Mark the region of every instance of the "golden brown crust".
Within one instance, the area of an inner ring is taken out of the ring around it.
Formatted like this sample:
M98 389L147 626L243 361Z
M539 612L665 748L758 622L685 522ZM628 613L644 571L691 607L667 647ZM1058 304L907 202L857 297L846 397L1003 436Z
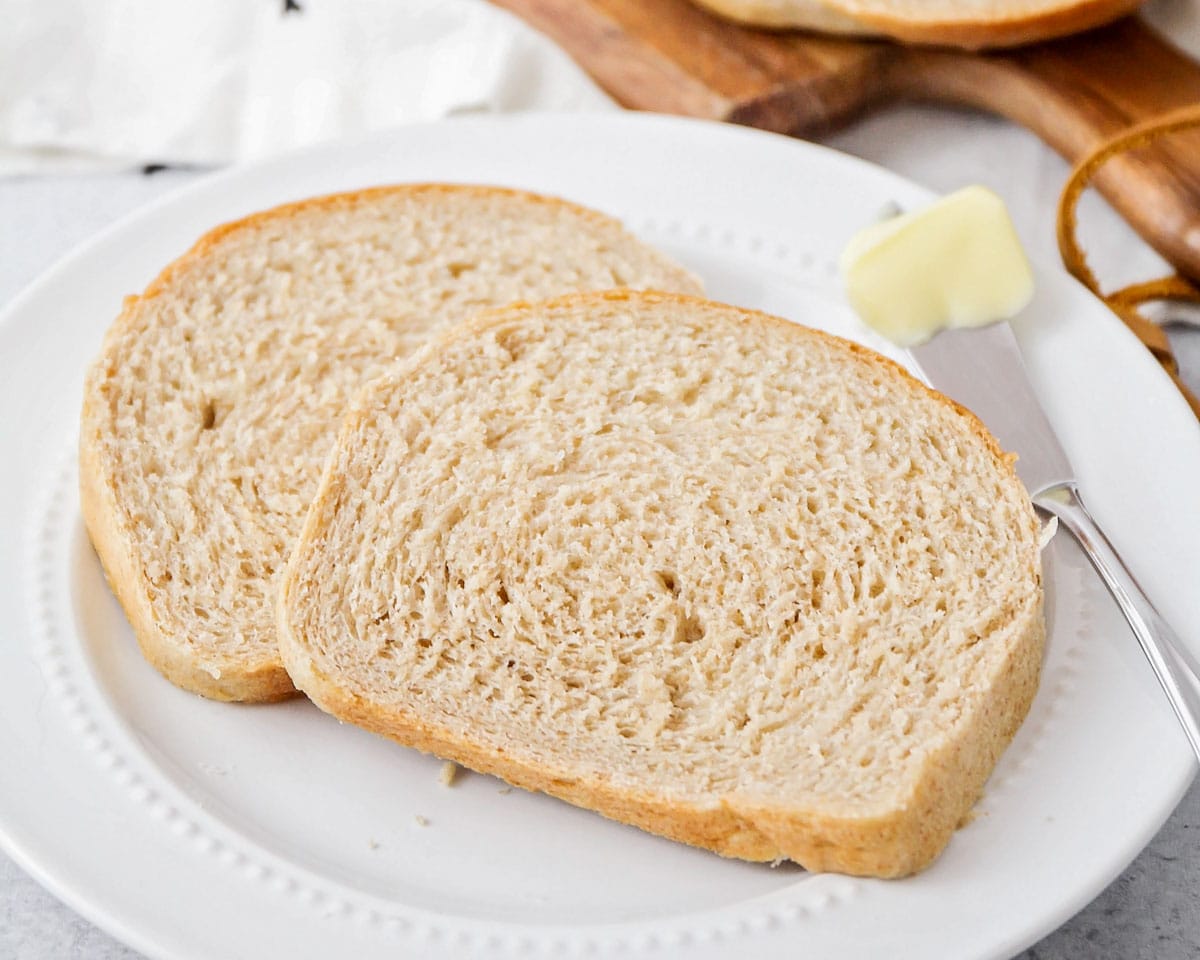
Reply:
M387 711L353 696L319 673L289 632L281 600L280 633L284 659L297 684L318 706L337 718L422 751L501 778L518 787L547 794L655 834L729 857L762 862L788 857L808 870L885 878L905 877L924 868L938 856L981 794L988 777L1026 715L1036 692L1043 638L1040 615L1016 645L997 682L990 711L976 713L970 733L931 757L907 804L884 815L848 817L808 810L780 808L729 797L719 806L702 806L621 788L598 778L577 778L564 771L532 767L499 752L486 749L412 715Z
M1029 12L999 12L994 15L972 14L969 9L951 15L902 12L894 0L695 0L720 15L746 24L771 28L793 28L840 34L880 34L911 43L977 49L1011 47L1051 39L1100 26L1136 9L1144 0L1063 0L1050 8Z
M568 209L581 218L620 229L617 220L565 200L502 187L427 183L383 186L310 198L274 207L219 226L205 233L188 251L164 268L140 296L126 296L122 310L106 335L99 355L90 368L84 390L79 449L81 503L85 524L111 587L126 613L145 658L175 685L209 698L228 701L271 702L296 695L296 690L276 655L250 663L231 659L215 663L210 656L197 657L190 651L186 637L172 637L154 617L143 569L133 552L129 513L117 501L112 475L114 465L106 460L102 447L106 418L102 396L103 380L114 373L121 359L114 348L124 333L142 322L142 303L166 292L192 265L206 257L227 237L310 211L352 207L397 194L415 195L446 194L508 197Z
M189 250L166 267L148 286L139 299L149 298L160 294L175 277L194 261L205 256L224 238L235 233L258 228L275 221L288 219L309 211L350 208L397 194L418 196L452 193L456 195L501 196L521 199L528 202L568 209L580 217L616 228L620 226L618 221L599 212L563 199L516 189L486 185L431 183L414 183L378 186L308 198L279 205L215 227L200 237ZM127 298L125 315L132 299Z
M530 766L498 750L486 749L409 712L381 707L352 694L318 669L303 640L292 632L289 610L304 545L321 535L322 518L341 492L331 458L282 581L277 611L280 654L296 686L328 713L400 743L502 778L516 786L545 793L656 834L726 856L755 861L789 858L810 870L889 878L917 873L936 858L977 801L994 766L1028 712L1036 692L1044 642L1040 564L1036 548L1031 558L1038 590L1036 608L993 679L986 705L972 714L960 736L929 755L905 802L884 812L848 815L801 807L785 808L733 794L717 805L700 805L621 787L599 777L579 777L563 770ZM733 307L745 323L771 323L812 334L900 378L915 389L957 411L968 430L984 442L1012 482L1019 485L1011 456L1005 453L975 415L914 378L903 367L861 345L760 312ZM542 303L547 307L621 301L707 305L710 301L681 294L619 290L569 295ZM531 304L519 303L486 312L435 340L424 356L434 356L439 348L518 319ZM343 436L350 436L369 410L357 402L343 425Z
M890 4L880 0L823 0L833 8L887 35L907 42L977 49L1017 46L1073 34L1105 24L1136 9L1144 0L1077 0L1060 4L1033 14L1011 14L985 18L957 17L924 18L916 16L908 17L889 9Z

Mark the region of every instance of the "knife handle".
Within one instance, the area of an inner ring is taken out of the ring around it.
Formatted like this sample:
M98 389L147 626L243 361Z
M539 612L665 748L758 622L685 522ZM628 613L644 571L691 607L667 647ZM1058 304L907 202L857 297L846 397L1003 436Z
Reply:
M1074 484L1062 484L1041 491L1033 499L1034 505L1055 516L1074 535L1118 604L1166 694L1196 755L1200 759L1200 667L1171 628L1146 596L1102 530L1087 510Z

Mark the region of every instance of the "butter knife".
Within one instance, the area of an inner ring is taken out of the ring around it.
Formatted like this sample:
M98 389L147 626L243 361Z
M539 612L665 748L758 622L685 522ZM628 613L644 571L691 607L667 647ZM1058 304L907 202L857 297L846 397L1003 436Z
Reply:
M1029 383L1018 343L1007 321L980 328L946 330L908 352L932 386L977 414L1006 451L1018 453L1016 469L1037 510L1053 516L1077 539L1090 561L1117 602L1170 701L1196 755L1200 759L1200 666L1149 600L1085 505L1076 475Z

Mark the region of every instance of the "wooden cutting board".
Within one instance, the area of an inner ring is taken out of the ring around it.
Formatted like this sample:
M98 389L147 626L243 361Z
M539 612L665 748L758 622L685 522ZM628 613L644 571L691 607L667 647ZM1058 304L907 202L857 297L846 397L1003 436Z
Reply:
M1069 160L1076 160L1122 129L1182 106L1200 103L1200 67L1134 16L1086 34L1010 51L983 54L744 28L707 13L685 0L495 0L556 40L621 103L632 108L729 121L790 134L811 134L841 124L866 109L899 98L972 106L1003 115L1031 130ZM1200 280L1200 134L1186 133L1110 161L1095 182L1130 224L1175 267Z

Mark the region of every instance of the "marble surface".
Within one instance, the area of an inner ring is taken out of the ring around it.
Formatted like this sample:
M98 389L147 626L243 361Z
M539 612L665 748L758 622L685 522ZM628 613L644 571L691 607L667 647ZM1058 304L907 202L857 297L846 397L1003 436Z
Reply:
M1064 164L1031 136L1003 122L969 113L911 106L887 110L827 139L830 145L881 163L939 191L974 182L986 183L1005 196L1032 256L1048 264L1057 262L1053 238L1053 203L1067 170ZM1153 842L1095 901L1057 931L1019 955L1020 960L1092 960L1103 956L1128 960L1189 960L1200 953L1200 786L1195 784ZM89 236L126 213L201 175L194 171L168 170L152 173L0 180L0 303L6 302L45 268ZM140 956L58 901L6 856L0 853L0 958L16 960L136 960ZM1151 275L1162 266L1100 201L1091 197L1083 207L1082 226L1098 272L1115 283ZM1187 382L1200 392L1200 330L1179 329L1172 332Z

